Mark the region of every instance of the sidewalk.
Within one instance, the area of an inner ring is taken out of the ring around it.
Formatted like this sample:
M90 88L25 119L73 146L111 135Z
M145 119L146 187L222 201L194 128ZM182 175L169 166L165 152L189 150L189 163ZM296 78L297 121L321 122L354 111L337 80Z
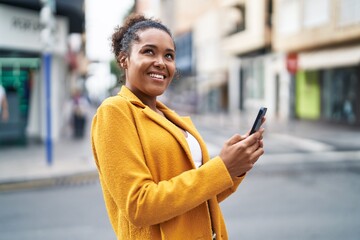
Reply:
M31 143L25 146L4 147L0 148L0 191L9 190L20 189L32 187L41 187L65 184L75 184L86 183L90 181L96 181L98 178L96 167L92 157L89 133L87 132L83 139L63 138L53 143L53 157L51 165L48 163L46 157L46 149L43 144L35 143Z
M46 160L46 150L44 144L30 144L26 146L17 146L6 148L0 148L0 192L11 190L67 184L80 184L97 181L98 177L96 167L92 155L91 149L89 128L83 139L63 138L53 144L53 164L48 164ZM331 126L303 121L279 122L268 120L265 127L266 131L265 137L266 145L264 157L271 158L271 161L261 161L269 164L274 162L281 163L289 162L288 159L303 161L303 157L296 153L305 153L314 155L321 154L326 154L326 159L333 161L351 159L360 161L360 131L348 128ZM224 141L235 133L245 134L253 122L253 117L232 116L217 114L215 115L196 115L191 117L201 133L203 129L212 132L211 137L203 136L207 143L210 155L218 154Z
M264 143L265 141L265 154L259 164L267 164L305 162L309 159L316 159L320 162L326 159L326 162L345 161L350 160L360 162L360 128L356 129L342 126L302 120L282 121L271 119L267 119L265 126ZM216 131L216 137L212 136L209 138L203 137L207 143L210 155L218 154L221 150L222 144L218 144L224 142L235 133L244 134L248 132L251 127L255 117L256 113L239 115L230 116L225 114L207 115L197 115L192 118L194 122L197 126L201 126L199 130L204 129ZM306 153L307 159L303 158Z
M326 146L342 151L347 150L360 150L360 128L353 128L342 126L303 120L280 121L275 119L267 119L265 126L265 137L268 137L281 139L286 142L293 140L298 143L307 142L314 148L319 147L319 150L328 150ZM239 133L244 134L250 130L256 113L243 116L239 115L230 116L225 114L207 115L197 115L192 117L193 121L198 126L216 130L220 133L229 134ZM321 144L325 148L322 149Z

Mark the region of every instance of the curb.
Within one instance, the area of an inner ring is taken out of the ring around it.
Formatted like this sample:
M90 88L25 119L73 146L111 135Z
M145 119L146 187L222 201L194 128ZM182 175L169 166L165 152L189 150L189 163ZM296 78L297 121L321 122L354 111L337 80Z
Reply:
M59 176L53 177L40 178L5 181L0 183L0 192L7 192L23 190L30 189L36 189L52 187L57 186L72 186L90 184L96 183L99 179L98 172L96 170L92 171Z
M312 163L324 165L324 163L330 164L341 163L346 163L347 167L353 168L354 172L360 173L360 150L351 150L347 151L339 151L311 152L303 153L305 152L298 153L268 153L256 164L260 167L265 166L287 165L288 166L292 165L296 168L298 164ZM61 175L42 177L26 178L0 181L0 193L5 192L12 192L24 190L65 186L76 186L81 185L94 184L99 182L98 170L89 170L75 173L70 173ZM211 155L211 151L215 147L210 144L209 152ZM303 160L305 155L307 160Z

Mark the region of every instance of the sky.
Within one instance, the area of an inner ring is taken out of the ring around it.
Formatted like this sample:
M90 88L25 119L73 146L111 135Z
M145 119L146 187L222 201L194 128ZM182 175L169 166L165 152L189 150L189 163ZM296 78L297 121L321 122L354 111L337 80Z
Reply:
M111 43L110 39L114 29L117 25L121 24L124 17L133 4L133 0L85 0L86 22L86 40L87 44L86 47L87 57L91 60L107 61L111 60L113 56L111 52Z
M108 94L108 89L116 85L116 77L110 73L110 60L114 59L111 49L111 36L116 26L121 25L125 15L132 6L134 0L85 0L86 24L86 54L88 59L92 62L89 66L89 76L86 82L86 87L88 91L89 97L96 101L102 101Z

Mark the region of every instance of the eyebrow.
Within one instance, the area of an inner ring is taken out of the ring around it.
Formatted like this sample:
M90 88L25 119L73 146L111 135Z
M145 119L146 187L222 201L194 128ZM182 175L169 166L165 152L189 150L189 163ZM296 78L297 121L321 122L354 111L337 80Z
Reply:
M145 44L147 45L143 45L142 48L148 47L157 49L159 48L155 45L151 44ZM175 50L170 48L167 48L166 51L169 52L175 53Z

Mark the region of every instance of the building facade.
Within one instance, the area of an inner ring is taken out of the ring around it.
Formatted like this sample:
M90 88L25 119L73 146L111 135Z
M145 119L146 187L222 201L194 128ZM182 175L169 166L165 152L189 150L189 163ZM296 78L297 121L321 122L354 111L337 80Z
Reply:
M294 88L292 93L295 97L293 106L295 118L355 126L360 126L360 23L360 2L349 0L339 0L335 1L325 0L314 1L302 0L287 0L285 1L275 1L275 22L273 38L274 51L284 52L292 55L296 62L296 67L292 77Z
M294 119L333 123L358 127L360 110L359 77L360 4L353 0L246 0L180 1L157 0L157 14L172 30L181 47L186 49L178 55L179 69L185 69L186 74L174 88L184 93L184 104L195 106L196 112L223 112L233 115L240 115L247 112L255 112L261 106L268 106L267 118L283 121ZM189 92L195 93L195 98L188 97ZM180 103L183 97L178 97L175 102Z
M9 107L9 117L5 120L0 120L0 144L19 143L25 143L30 139L35 139L41 141L45 141L46 129L46 114L45 107L46 97L44 89L44 67L42 59L43 47L40 36L42 29L39 14L41 6L39 1L0 1L0 32L4 33L0 39L0 85L6 90L6 96ZM71 13L62 3L58 3L58 13L55 18L53 39L54 45L52 50L51 73L51 89L49 89L51 101L51 112L52 138L55 140L59 138L63 125L63 115L64 102L68 99L70 90L68 80L71 65L68 60L68 37L70 33L82 33L83 29L79 21L84 21L82 13Z

